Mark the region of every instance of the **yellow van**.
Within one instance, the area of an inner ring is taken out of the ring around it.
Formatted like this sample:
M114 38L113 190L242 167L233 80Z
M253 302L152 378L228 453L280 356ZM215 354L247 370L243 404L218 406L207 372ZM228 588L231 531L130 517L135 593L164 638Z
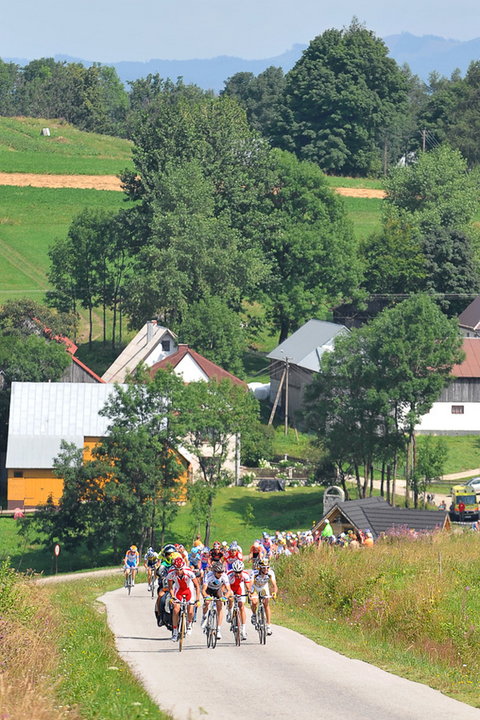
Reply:
M472 520L477 520L479 517L479 506L476 495L472 488L464 485L458 485L451 488L452 500L450 508L450 516L452 520L463 520L467 521Z

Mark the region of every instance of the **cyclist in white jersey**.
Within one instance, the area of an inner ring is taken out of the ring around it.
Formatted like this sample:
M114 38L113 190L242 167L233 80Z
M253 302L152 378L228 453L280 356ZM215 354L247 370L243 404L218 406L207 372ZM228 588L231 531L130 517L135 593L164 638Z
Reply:
M278 591L275 574L273 570L270 566L268 558L262 558L259 562L259 567L253 571L252 586L254 594L251 599L252 612L252 616L251 620L254 625L256 624L256 612L258 607L259 597L264 604L267 624L267 634L272 635L271 624L271 610L269 602L270 597L275 598Z
M223 619L223 606L221 598L224 597L230 598L232 595L228 577L225 571L223 562L214 562L210 570L206 572L203 583L202 592L204 598L203 613L203 617L201 627L205 630L209 605L212 599L215 599L217 605L218 619L217 639L221 639L221 633L220 629Z

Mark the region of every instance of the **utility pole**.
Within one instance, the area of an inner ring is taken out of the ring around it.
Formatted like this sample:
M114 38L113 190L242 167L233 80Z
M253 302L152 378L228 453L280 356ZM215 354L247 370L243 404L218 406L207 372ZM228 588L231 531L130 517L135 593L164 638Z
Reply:
M425 152L426 148L426 131L425 127L422 131L422 152Z
M289 358L285 356L285 409L284 407L285 415L285 435L288 435L288 393L289 387L288 383L289 365Z
M285 380L286 371L284 370L282 374L275 399L270 416L268 423L268 426L272 424L275 413L277 407L281 392L284 380Z

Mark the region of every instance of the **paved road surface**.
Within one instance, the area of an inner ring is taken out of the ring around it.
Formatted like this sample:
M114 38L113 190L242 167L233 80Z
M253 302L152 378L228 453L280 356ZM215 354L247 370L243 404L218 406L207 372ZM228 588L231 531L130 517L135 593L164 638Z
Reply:
M293 631L277 626L265 646L259 646L258 637L250 626L248 641L236 648L224 623L223 638L214 650L206 648L205 637L196 623L191 638L186 638L183 652L179 653L165 628L157 628L153 610L153 601L147 592L145 584L137 584L129 597L123 588L105 594L101 599L107 607L109 625L116 636L117 647L158 705L171 712L176 720L298 720L350 718L357 720L480 720L480 711L451 699L423 685L402 679L361 661L350 659L318 645Z

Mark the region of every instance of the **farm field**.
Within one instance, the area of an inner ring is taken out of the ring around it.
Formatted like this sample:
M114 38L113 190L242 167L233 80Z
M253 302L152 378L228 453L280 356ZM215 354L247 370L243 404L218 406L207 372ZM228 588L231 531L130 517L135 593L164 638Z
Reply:
M62 121L31 118L14 118L0 117L0 172L9 172L63 174L117 175L126 168L133 169L131 158L132 143L128 140L92 133L83 132ZM51 133L50 137L41 136L41 129L49 127Z
M116 211L125 206L124 195L118 192L72 189L23 188L3 186L0 190L0 302L19 297L30 297L39 300L48 287L47 273L48 269L48 249L54 239L65 236L73 217L87 207Z

